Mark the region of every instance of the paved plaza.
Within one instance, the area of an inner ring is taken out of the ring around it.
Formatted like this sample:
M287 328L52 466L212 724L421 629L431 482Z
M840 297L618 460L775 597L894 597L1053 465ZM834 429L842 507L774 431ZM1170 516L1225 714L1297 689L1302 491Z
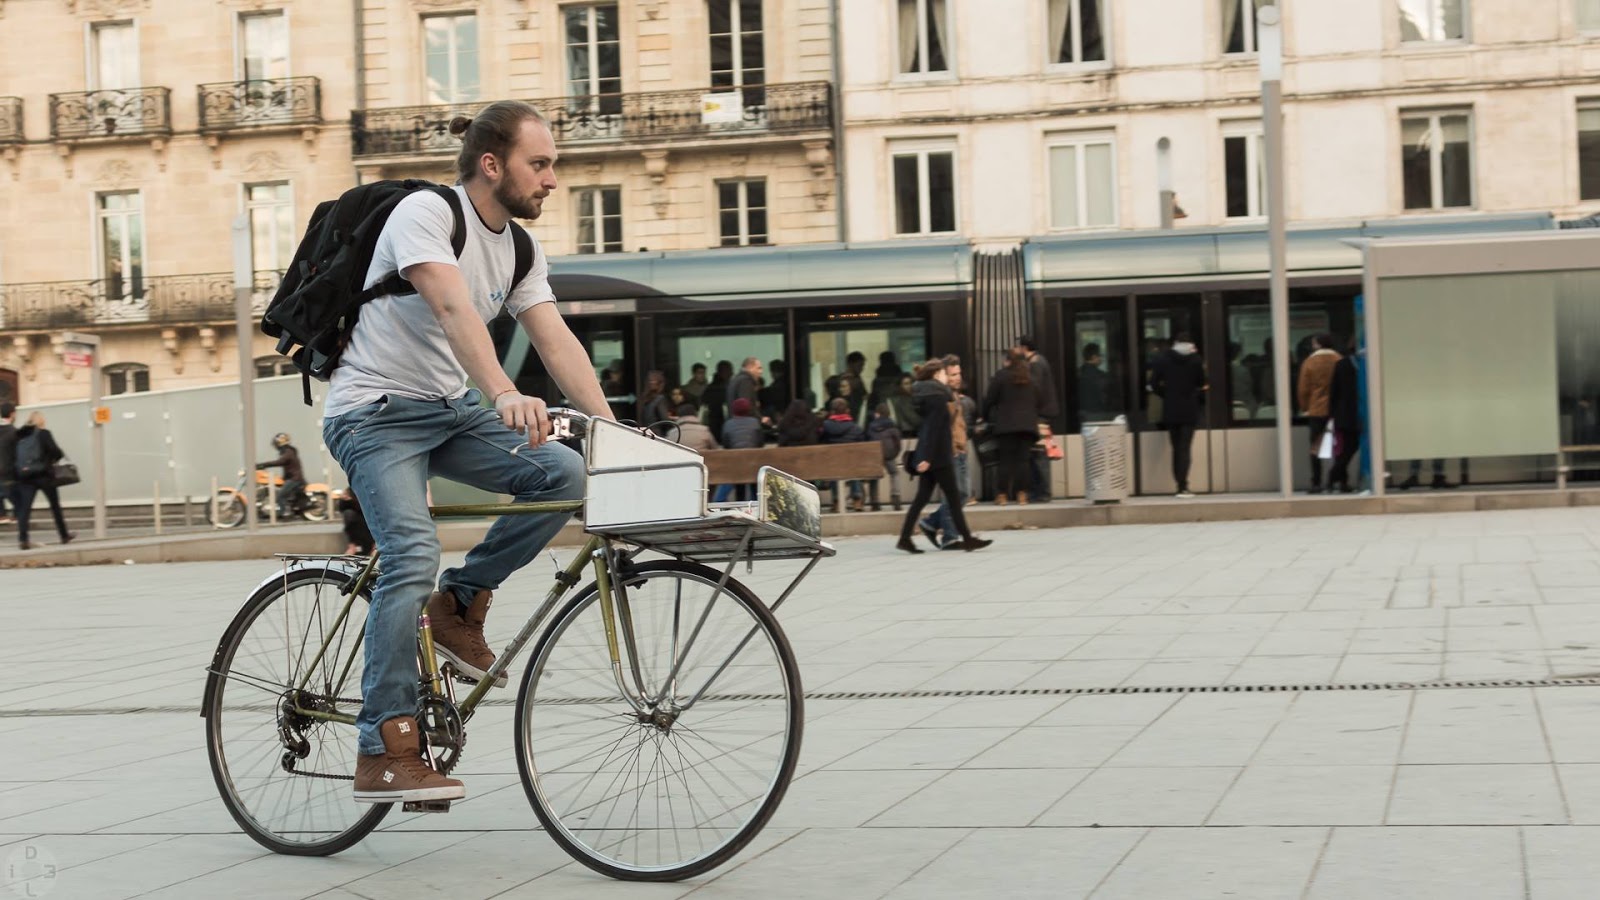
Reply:
M358 847L326 860L272 856L240 833L215 795L196 709L214 643L249 589L274 569L270 561L0 570L0 593L11 616L11 689L0 703L0 855L8 888L24 898L452 898L1077 898L1147 900L1210 898L1518 898L1590 900L1600 894L1600 508L994 532L996 547L979 554L894 552L891 538L845 539L779 615L796 647L810 700L799 775L770 827L732 863L696 881L667 885L613 883L570 861L539 829L516 777L508 704L479 711L461 769L471 797L445 816L393 815ZM489 628L497 647L532 608L552 569L541 559L499 593ZM784 582L788 563L746 578L761 593Z

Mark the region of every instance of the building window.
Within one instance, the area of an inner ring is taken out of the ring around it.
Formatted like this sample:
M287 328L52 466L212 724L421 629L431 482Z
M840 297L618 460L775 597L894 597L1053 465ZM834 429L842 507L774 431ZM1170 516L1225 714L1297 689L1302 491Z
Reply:
M287 267L295 252L292 188L286 181L246 185L245 193L252 238L252 266L255 271L283 272Z
M1224 133L1224 159L1226 218L1259 217L1265 215L1264 157L1262 131L1259 122L1226 127Z
M105 381L105 388L107 395L148 392L150 388L149 367L143 364L133 363L119 363L106 366L101 370Z
M1054 140L1048 150L1051 200L1051 228L1109 227L1117 224L1115 160L1114 144L1109 135L1086 135Z
M617 187L574 188L573 195L576 201L577 217L577 252L581 254L622 252L622 232L621 189Z
M294 374L298 372L290 358L275 354L266 356L257 357L254 361L255 369L255 378L260 379Z
M141 300L144 294L143 275L144 256L143 251L142 198L138 191L101 193L97 198L98 242L105 299L114 301L128 299Z
M620 114L622 89L620 40L618 26L618 8L616 3L565 7L565 20L569 105L573 112L612 115Z
M899 71L904 74L922 74L948 71L948 25L946 0L898 0L898 47Z
M289 76L289 42L286 18L282 10L241 15L239 23L239 76L242 80L251 81L285 78Z
M1054 64L1073 64L1106 60L1105 0L1049 0L1049 37L1052 47L1050 61Z
M1578 144L1580 187L1580 198L1585 200L1600 199L1600 101L1590 101L1578 106Z
M1580 32L1593 32L1600 31L1600 0L1577 0L1577 24Z
M1465 39L1468 8L1468 0L1399 0L1401 38L1402 42L1431 42Z
M1266 0L1221 0L1221 13L1223 49L1224 54L1255 53L1258 49L1258 32L1257 13Z
M743 88L745 105L759 106L764 104L764 93L759 87L765 83L764 53L761 0L710 0L708 10L711 69L710 83L714 92Z
M1469 112L1446 112L1406 113L1402 119L1402 140L1401 155L1405 209L1434 209L1473 206L1473 194L1471 163L1471 121Z
M766 196L766 184L765 179L717 181L721 246L745 246L768 243L768 218Z
M90 70L88 74L89 90L115 90L139 87L139 59L136 28L132 21L95 23L91 30L92 51L90 55Z
M908 148L895 150L892 155L892 179L895 195L896 233L902 235L945 233L956 231L954 150L941 148Z
M476 16L470 13L423 17L426 82L426 90L431 104L450 104L472 102L479 99L479 61Z

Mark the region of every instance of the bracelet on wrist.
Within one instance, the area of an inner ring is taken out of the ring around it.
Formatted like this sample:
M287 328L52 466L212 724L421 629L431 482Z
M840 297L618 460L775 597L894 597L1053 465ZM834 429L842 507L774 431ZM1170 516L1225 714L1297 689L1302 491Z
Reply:
M490 403L497 403L500 397L506 394L516 392L517 388L513 387L504 390L494 395Z

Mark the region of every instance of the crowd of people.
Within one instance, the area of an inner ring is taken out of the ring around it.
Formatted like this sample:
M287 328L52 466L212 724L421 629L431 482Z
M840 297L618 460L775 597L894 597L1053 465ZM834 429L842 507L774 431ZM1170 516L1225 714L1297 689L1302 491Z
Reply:
M994 501L1025 504L1043 493L1033 447L1050 436L1047 420L1056 414L1053 376L1031 337L1023 337L1008 351L1006 364L995 373L983 398L976 397L963 381L960 358L947 354L904 369L894 351L881 352L869 382L865 353L848 353L842 370L825 378L821 397L803 382L792 386L787 362L746 357L736 369L732 361L720 361L709 371L704 363L695 363L683 384L670 385L663 371L651 371L633 408L617 412L699 451L871 442L878 443L887 476L894 479L902 472L917 486L898 547L911 553L923 552L911 539L918 529L936 548L974 550L990 543L970 533L961 508L972 501L971 470L980 434L990 439L995 467ZM875 509L877 482L846 481L848 509L865 510L870 487ZM719 485L712 500L746 499L739 485ZM941 503L925 517L920 514L939 494Z

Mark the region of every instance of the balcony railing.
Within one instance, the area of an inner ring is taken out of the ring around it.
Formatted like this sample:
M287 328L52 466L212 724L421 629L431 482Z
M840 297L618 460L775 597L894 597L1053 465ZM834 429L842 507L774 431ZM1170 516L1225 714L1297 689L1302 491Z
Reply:
M170 89L165 87L142 87L119 90L103 90L49 95L51 134L55 139L76 139L166 135L171 133L170 104Z
M316 124L321 122L320 103L320 80L313 76L203 84L198 87L200 127L202 131L215 131L284 125Z
M144 277L136 273L132 278L12 284L0 285L0 331L53 330L121 324L194 324L234 320L234 293L231 273ZM259 315L277 288L282 272L262 269L254 273L253 312Z
M832 91L829 82L807 82L739 88L724 92L701 90L594 95L530 101L549 118L554 136L561 142L641 142L829 130L833 119ZM447 131L450 120L457 115L472 115L485 104L459 104L359 110L351 114L355 157L457 153L461 142Z
M15 97L0 97L0 144L20 143L24 140L23 127L23 102L21 98Z

